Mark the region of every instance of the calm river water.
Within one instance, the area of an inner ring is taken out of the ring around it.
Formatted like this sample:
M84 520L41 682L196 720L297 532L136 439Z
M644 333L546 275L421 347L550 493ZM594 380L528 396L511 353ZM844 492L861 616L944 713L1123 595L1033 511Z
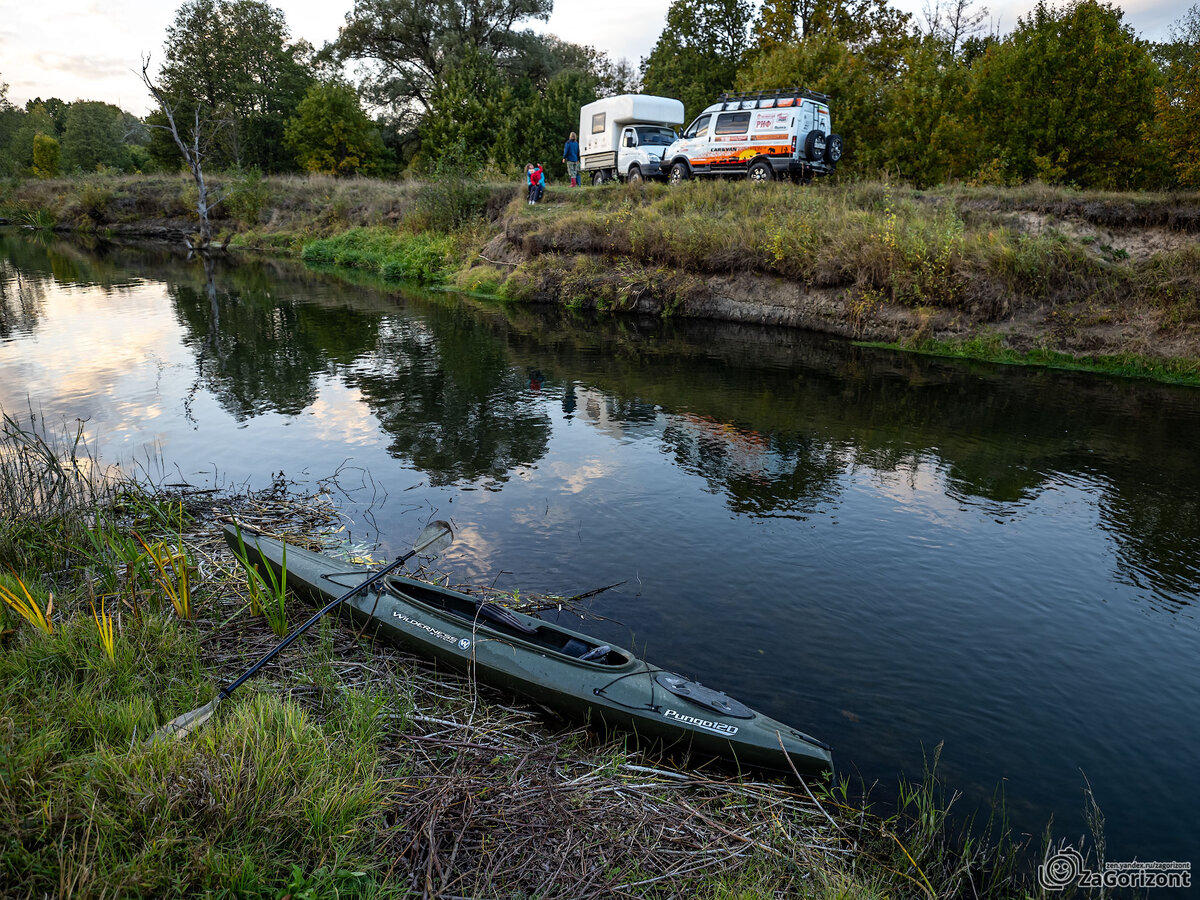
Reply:
M334 473L357 539L381 542L384 552L405 549L430 515L454 519L459 536L441 565L457 581L568 595L624 581L591 601L591 629L833 743L840 772L893 786L900 773L919 778L923 757L944 742L939 772L968 808L984 809L999 790L1018 829L1075 838L1084 833L1085 775L1106 818L1109 860L1200 859L1200 723L1200 391L1082 375L916 358L798 332L702 323L594 319L565 311L499 307L455 296L383 291L278 262L216 265L210 287L203 267L160 249L81 245L0 231L0 408L26 419L31 408L52 423L84 419L103 458L154 470L168 481L266 486L275 472L312 485Z

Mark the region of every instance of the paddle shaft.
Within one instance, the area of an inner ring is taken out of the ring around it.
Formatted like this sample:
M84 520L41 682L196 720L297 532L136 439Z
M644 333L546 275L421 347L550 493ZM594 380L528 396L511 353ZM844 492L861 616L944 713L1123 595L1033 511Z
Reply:
M306 622L294 631L232 683L218 692L221 700L227 699L232 693L261 668L289 646L302 634L324 616L343 602L358 593L367 590L386 575L400 567L419 552L413 549L373 575L368 579L331 602L315 614Z

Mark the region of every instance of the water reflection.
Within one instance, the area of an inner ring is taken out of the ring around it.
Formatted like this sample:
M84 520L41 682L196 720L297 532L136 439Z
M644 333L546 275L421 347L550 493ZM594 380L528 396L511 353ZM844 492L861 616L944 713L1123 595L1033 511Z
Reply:
M151 278L164 282L196 371L185 407L200 389L240 422L271 412L293 417L318 408L328 421L334 409L320 398L320 385L331 376L344 386L343 404L366 404L392 455L425 472L433 484L470 483L493 488L545 457L553 428L548 404L620 442L652 441L681 470L697 475L738 515L802 518L836 504L849 474L860 469L900 475L933 468L946 498L999 520L1018 518L1029 504L1064 481L1085 477L1099 496L1100 522L1116 544L1123 578L1149 591L1161 609L1180 610L1195 602L1200 504L1191 476L1199 421L1193 391L1056 373L977 366L965 378L963 365L864 350L796 333L697 322L604 321L566 311L506 308L429 295L384 293L367 286L350 286L292 265L189 262L168 250L106 245L91 252L59 239L42 244L11 235L0 238L2 333L36 330L48 281L121 293ZM78 372L61 390L78 396L89 389ZM136 334L122 344L133 354L143 352ZM128 352L111 364L129 365Z

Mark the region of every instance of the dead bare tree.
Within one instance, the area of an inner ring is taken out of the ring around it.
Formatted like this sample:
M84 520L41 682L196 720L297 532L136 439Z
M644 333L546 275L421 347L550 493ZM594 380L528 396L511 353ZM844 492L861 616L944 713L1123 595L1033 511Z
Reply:
M963 40L983 30L983 24L989 13L988 7L974 8L974 0L949 0L943 5L942 0L934 0L924 6L923 13L927 26L927 33L941 38L947 42L951 53L957 52Z
M155 83L149 74L150 56L146 54L142 61L142 80L166 116L168 125L150 125L170 132L198 188L197 209L200 224L199 233L192 238L185 236L189 249L204 253L212 247L212 230L208 214L224 197L223 193L210 192L204 176L203 165L210 145L223 123L219 118L202 116L202 104L196 103L190 134L182 134L173 107L164 93Z

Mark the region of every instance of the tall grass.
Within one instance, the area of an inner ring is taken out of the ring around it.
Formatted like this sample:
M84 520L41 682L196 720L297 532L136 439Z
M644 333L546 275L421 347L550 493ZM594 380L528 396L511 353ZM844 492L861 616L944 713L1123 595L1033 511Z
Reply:
M379 812L383 791L378 762L378 721L368 704L334 703L319 720L289 700L251 694L189 741L143 747L140 740L162 720L163 711L189 706L208 684L193 640L171 619L145 617L127 622L121 638L129 646L111 656L96 642L93 624L82 618L67 622L53 634L32 633L0 656L0 809L5 810L5 840L0 843L0 880L19 896L214 896L278 898L294 878L288 865L299 861L308 872L322 864L335 873L376 869L360 850L362 827ZM375 876L346 880L347 896L373 895L380 889Z
M162 541L147 543L140 535L136 536L144 550L146 557L152 564L157 574L155 580L157 585L169 599L177 616L183 619L191 619L194 615L192 604L192 572L194 567L181 532L174 546Z
M386 787L380 773L377 703L337 694L316 717L290 700L248 693L190 741L144 746L141 740L163 722L211 692L215 673L188 615L194 614L194 577L184 536L185 510L128 480L94 478L101 467L83 453L79 435L58 444L9 420L0 434L0 482L5 492L0 518L5 538L3 563L17 571L0 576L0 618L6 626L0 658L0 881L5 896L232 896L278 898L292 886L321 896L331 886L343 897L400 894L383 888L361 838L365 824L380 815ZM168 592L178 615L164 615L138 598L154 587ZM53 605L40 582L49 577L55 585ZM132 557L127 536L134 534L141 562ZM117 619L122 604L134 608L131 615ZM62 559L77 563L48 573Z
M113 499L114 484L97 464L84 438L83 422L54 435L43 421L31 416L31 424L26 428L5 412L0 422L0 560L19 568L28 561L49 566L64 559L56 550L67 544L77 543L87 527L83 515Z

